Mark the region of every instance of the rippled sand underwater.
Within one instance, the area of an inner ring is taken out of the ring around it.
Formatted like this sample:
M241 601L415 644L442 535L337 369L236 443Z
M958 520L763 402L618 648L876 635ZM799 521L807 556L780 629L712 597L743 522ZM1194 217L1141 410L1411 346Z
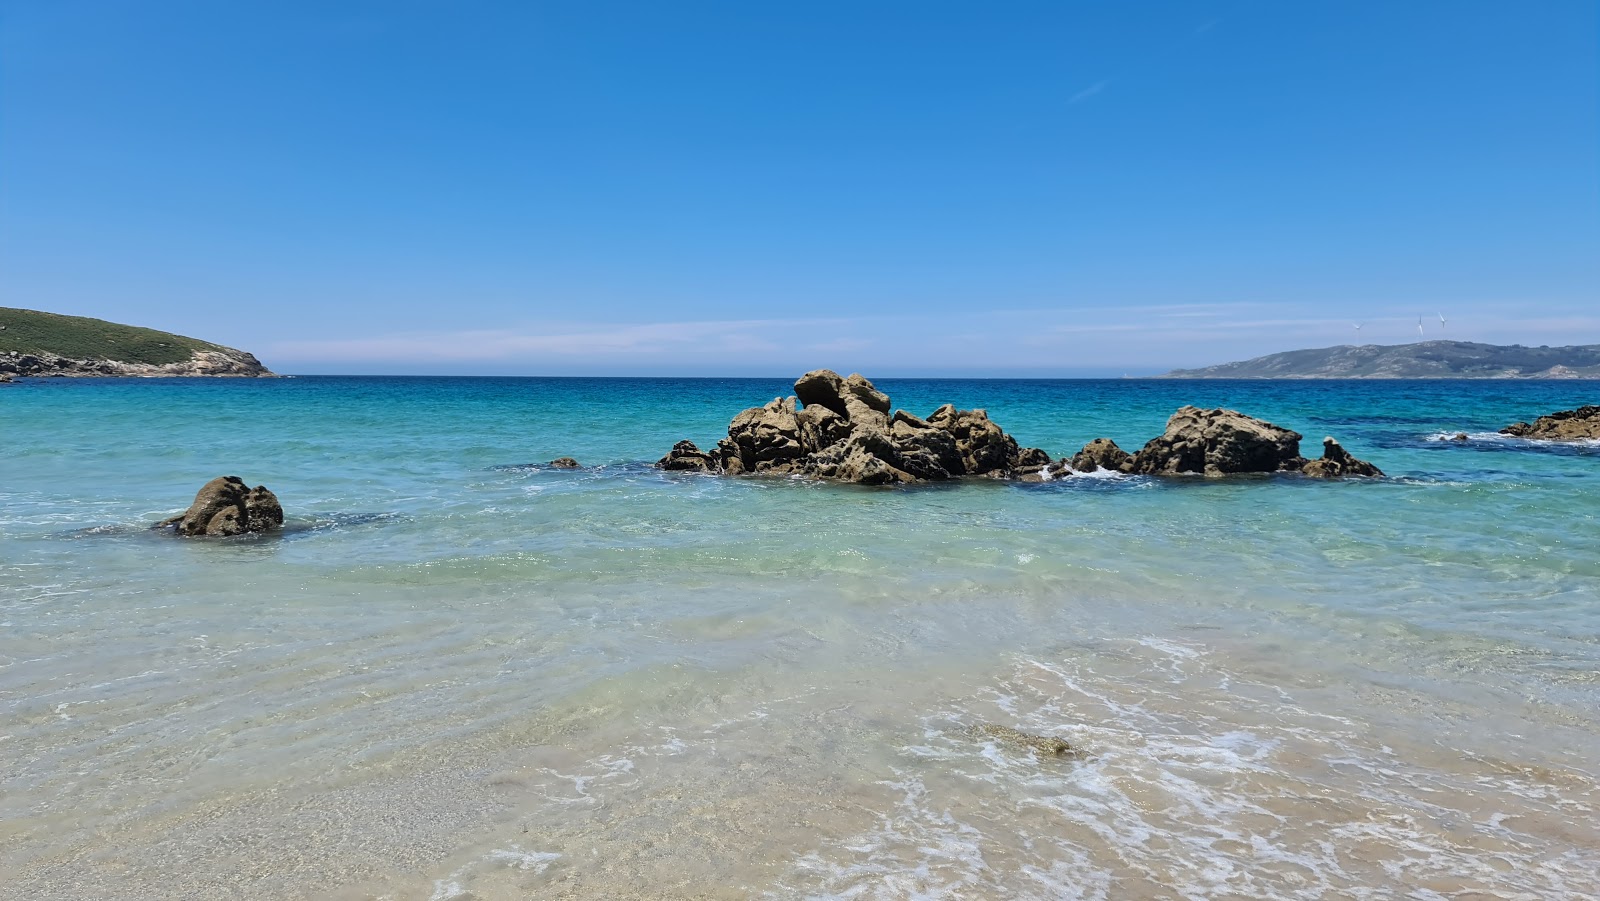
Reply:
M891 491L661 474L641 464L681 437L714 438L734 411L783 391L783 383L566 380L303 379L272 383L53 384L0 393L0 412L18 448L0 469L0 896L24 898L988 898L1568 898L1600 895L1600 449L1543 447L1491 438L1496 425L1584 400L1583 384L1416 385L884 382L915 413L945 400L984 406L1018 438L1061 454L1102 433L1136 446L1181 402L1228 404L1318 437L1327 431L1392 475L1380 484L1097 478L1028 486L987 483ZM282 536L182 543L141 530L223 472L274 488L291 515ZM1068 740L1075 754L1045 757L980 731L986 723ZM591 467L571 474L536 464L570 452ZM1459 430L1480 436L1462 445L1434 440Z

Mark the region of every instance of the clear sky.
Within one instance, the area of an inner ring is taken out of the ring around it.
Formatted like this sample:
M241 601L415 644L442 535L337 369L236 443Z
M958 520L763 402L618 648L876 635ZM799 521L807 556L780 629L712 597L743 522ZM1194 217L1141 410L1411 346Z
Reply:
M563 2L0 1L0 303L158 327L246 348L283 372L786 375L821 366L876 375L1083 375L1157 372L1307 346L1414 341L1421 315L1425 336L1539 344L1600 343L1600 4L1593 0L1344 2Z

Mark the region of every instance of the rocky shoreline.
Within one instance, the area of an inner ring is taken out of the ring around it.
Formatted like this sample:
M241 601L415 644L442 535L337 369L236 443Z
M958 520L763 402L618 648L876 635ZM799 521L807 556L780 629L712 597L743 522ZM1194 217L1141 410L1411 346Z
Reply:
M196 350L188 360L162 364L127 362L103 359L76 359L45 353L0 352L0 380L28 377L61 377L78 378L101 377L242 377L246 378L277 377L251 353L234 350Z
M1324 438L1322 458L1310 461L1299 454L1300 434L1232 410L1183 407L1169 419L1165 432L1131 455L1106 438L1093 440L1074 456L1053 461L1045 450L1021 446L982 410L959 410L947 403L925 419L892 407L889 397L858 373L844 378L827 369L806 373L795 382L795 395L740 412L729 425L728 435L707 452L688 440L678 442L656 465L664 470L734 475L784 476L871 485L902 484L976 477L1044 481L1075 473L1102 470L1144 475L1172 476L1195 473L1213 477L1251 473L1292 472L1315 478L1384 475L1375 465L1351 456L1333 437Z
M1600 405L1587 405L1571 410L1559 411L1537 418L1533 423L1518 422L1500 430L1501 434L1536 440L1565 441L1600 440Z

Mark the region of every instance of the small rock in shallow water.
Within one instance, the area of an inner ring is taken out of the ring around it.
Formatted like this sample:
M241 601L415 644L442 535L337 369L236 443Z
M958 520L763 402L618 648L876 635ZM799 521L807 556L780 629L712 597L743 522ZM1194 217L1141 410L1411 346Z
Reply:
M1058 757L1077 756L1079 752L1063 739L1047 736L1040 736L1022 732L1013 728L994 724L983 724L972 729L976 738L998 741L1019 749L1030 750L1040 757Z
M280 527L285 519L277 497L263 485L250 489L238 476L224 476L212 480L201 488L189 509L183 514L158 523L157 528L171 526L180 535L222 537L261 532Z
M1301 470L1305 475L1317 478L1331 478L1349 476L1382 477L1383 473L1373 464L1358 459L1349 454L1332 436L1323 439L1324 451L1322 458L1306 462Z
M581 468L581 464L573 458L569 457L561 457L549 462L548 466L551 468L562 469L576 469Z

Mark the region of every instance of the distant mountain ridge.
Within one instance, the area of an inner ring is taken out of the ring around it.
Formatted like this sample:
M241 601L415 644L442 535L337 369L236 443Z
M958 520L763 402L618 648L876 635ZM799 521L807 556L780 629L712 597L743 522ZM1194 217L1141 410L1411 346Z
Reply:
M1439 378L1504 379L1567 379L1600 378L1600 345L1549 347L1503 346L1451 340L1433 340L1400 345L1347 345L1284 352L1196 369L1176 369L1159 377L1196 379L1215 378L1260 379L1416 379Z
M256 357L245 351L166 332L89 318L0 306L0 379L13 376L126 377L220 376L267 377L274 375Z

